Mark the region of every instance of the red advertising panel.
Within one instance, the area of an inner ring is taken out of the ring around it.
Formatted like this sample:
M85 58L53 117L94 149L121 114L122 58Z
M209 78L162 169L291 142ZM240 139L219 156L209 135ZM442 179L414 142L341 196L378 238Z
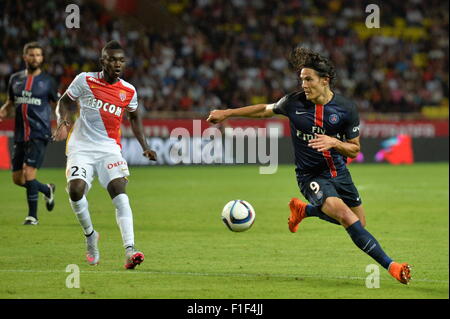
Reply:
M449 127L448 120L409 120L407 121L361 121L360 132L362 138L383 138L405 134L413 138L420 137L424 138L445 137L449 137ZM204 119L144 119L143 122L146 136L168 137L174 129L183 128L187 130L191 136L197 136L202 134L204 130L212 126ZM240 127L245 128L249 127L260 128L279 128L279 136L290 136L289 120L281 118L271 118L269 119L233 119L227 120L224 126L231 127ZM0 122L0 135L6 135L12 137L14 130L14 119L8 119ZM129 122L124 121L122 128L122 133L124 137L132 137L131 128Z

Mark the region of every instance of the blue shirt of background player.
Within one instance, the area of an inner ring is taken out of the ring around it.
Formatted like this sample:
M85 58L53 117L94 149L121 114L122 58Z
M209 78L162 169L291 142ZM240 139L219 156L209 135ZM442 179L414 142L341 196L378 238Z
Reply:
M347 170L346 163L347 158L332 148L329 150L331 158L327 160L323 153L316 150L308 146L308 141L314 138L314 133L328 135L339 139L343 141L359 136L359 117L356 106L353 102L339 94L334 93L333 98L325 105L319 106L307 100L303 91L297 91L286 95L275 104L273 109L274 113L284 115L288 117L290 121L291 136L294 148L295 161L297 178L300 182L303 176L319 175L329 178L333 177L331 172L333 167L337 176ZM318 117L320 110L322 113Z
M15 131L14 142L22 142L34 139L50 140L51 136L51 108L50 101L56 102L58 98L56 83L52 77L48 73L43 72L36 76L28 76L24 70L11 75L8 86L8 92L10 100L14 102L15 110Z

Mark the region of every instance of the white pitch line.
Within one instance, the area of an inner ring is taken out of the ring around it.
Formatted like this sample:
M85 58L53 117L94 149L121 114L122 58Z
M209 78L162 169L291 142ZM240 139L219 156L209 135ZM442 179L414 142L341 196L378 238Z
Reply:
M260 274L238 273L211 273L189 272L154 271L139 270L137 271L113 271L80 271L80 273L87 274L142 274L165 275L188 276L223 277L253 277L258 278L258 277L291 278L295 279L296 278L302 279L303 278L330 279L355 280L365 280L367 277L347 276L339 276L307 275L274 274ZM31 269L23 270L14 270L0 269L0 272L11 273L67 273L62 270L29 270ZM417 279L416 280L413 276L412 282L444 283L449 284L448 280Z

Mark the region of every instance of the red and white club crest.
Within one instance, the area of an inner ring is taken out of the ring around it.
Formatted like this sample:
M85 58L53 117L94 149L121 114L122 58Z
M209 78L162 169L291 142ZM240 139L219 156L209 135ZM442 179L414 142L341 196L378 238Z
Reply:
M122 102L125 101L126 97L126 92L124 90L120 90L119 95L119 97Z

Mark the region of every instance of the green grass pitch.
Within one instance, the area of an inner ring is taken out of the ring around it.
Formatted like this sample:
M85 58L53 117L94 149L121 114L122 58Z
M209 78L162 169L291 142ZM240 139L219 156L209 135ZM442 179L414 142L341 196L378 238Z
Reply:
M292 196L300 197L292 165L280 166L276 175L259 175L258 166L165 167L132 167L128 192L134 216L136 246L145 253L146 261L133 272L123 269L124 253L112 203L106 191L96 181L88 195L92 221L101 235L100 241L101 263L94 267L86 265L84 238L80 227L69 205L63 169L41 169L38 178L42 182L55 182L57 186L55 211L47 212L41 196L39 202L40 225L33 227L21 225L26 214L25 190L13 185L8 171L0 171L0 299L34 298L159 298L168 299L189 298L247 299L360 298L448 298L449 252L449 210L448 163L401 166L351 164L350 169L360 192L367 214L367 228L378 240L388 255L401 262L406 261L413 265L413 281L407 286L398 283L380 266L380 288L366 288L366 266L375 262L356 247L342 227L314 218L304 220L296 234L291 234L287 228L288 202ZM233 199L246 199L256 209L256 222L250 230L242 233L231 233L222 223L220 213L225 203ZM68 288L66 266L76 264L80 270L80 288Z

